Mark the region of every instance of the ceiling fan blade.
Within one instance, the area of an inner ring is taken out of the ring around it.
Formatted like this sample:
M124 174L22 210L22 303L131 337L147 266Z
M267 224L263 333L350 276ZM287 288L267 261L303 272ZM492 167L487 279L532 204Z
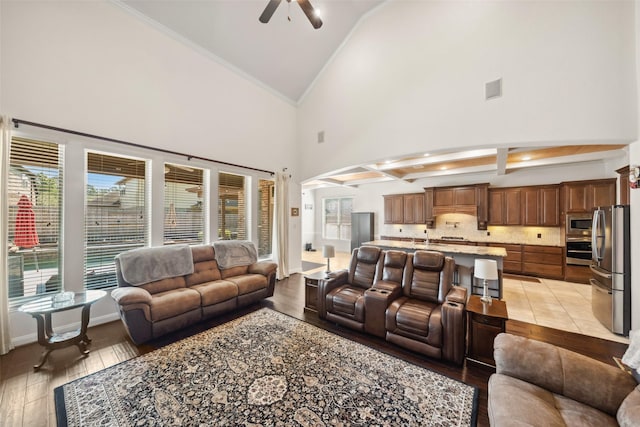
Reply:
M259 18L259 21L263 23L268 23L273 14L278 6L280 4L281 0L270 0L263 12Z
M309 1L310 0L297 0L303 11L311 23L315 30L321 27L323 23L319 16L316 14L315 10Z

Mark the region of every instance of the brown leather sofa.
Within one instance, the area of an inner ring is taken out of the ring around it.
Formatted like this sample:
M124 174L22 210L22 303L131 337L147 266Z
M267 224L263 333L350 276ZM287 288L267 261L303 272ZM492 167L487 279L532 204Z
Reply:
M320 317L359 331L364 331L365 316L364 309L364 292L373 285L379 261L384 252L380 248L364 246L353 250L349 269L334 273L333 278L329 280L320 280L318 288L318 312Z
M386 312L386 340L398 345L435 358L440 358L462 364L465 354L465 318L464 314L467 292L465 288L452 285L455 261L441 253L432 251L417 251L411 255L412 262L408 264L404 274L401 297L394 300Z
M518 336L502 333L494 339L494 356L497 372L490 377L488 385L488 412L490 424L495 427L521 425L560 426L640 426L640 388L633 376L618 368L553 345Z
M190 247L193 260L193 273L164 279L133 286L124 279L118 259L116 257L116 269L119 287L113 290L111 295L118 305L121 318L129 335L134 343L139 344L203 320L253 303L273 295L277 268L275 263L263 261L252 264L225 269L220 269L216 260L214 247L209 244ZM149 256L153 256L153 248L149 248Z
M381 337L396 344L435 358L439 358L459 364L463 361L465 350L465 324L464 309L466 302L466 289L452 285L455 264L452 258L435 251L417 251L413 254L397 251L383 251L378 248L365 246L354 249L349 269L336 273L334 278L320 280L318 288L319 317L324 319Z

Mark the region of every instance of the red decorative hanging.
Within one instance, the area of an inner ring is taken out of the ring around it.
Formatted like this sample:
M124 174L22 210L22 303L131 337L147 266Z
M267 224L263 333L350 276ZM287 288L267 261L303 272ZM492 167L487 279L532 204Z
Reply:
M14 245L23 248L32 248L39 245L39 240L35 224L35 215L33 211L31 202L26 195L21 195L18 205L18 209L16 217L15 228L15 236Z

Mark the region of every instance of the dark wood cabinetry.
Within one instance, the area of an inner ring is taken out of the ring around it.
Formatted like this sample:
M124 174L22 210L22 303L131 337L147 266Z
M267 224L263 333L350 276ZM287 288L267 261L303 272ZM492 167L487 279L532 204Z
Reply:
M404 220L404 202L403 195L388 195L384 197L384 224L402 224Z
M522 273L522 245L518 244L511 244L489 243L488 246L493 247L501 247L505 249L508 255L503 259L503 271L506 273L511 273L518 274Z
M425 222L429 228L435 227L435 216L450 213L459 213L471 215L477 217L477 228L483 231L487 227L489 211L488 184L484 183L474 185L450 187L435 187L425 188Z
M552 226L556 227L560 225L559 186L544 186L522 187L522 225L529 226Z
M403 195L404 205L404 224L425 224L425 197L424 193L417 193L415 194L409 194Z
M493 346L495 337L500 333L505 332L506 324L508 317L507 307L505 302L500 300L494 300L490 303L483 303L478 295L471 295L466 306L468 327L467 346L467 358L477 361L495 366L495 362L493 356Z
M489 225L495 225L553 226L560 226L560 207L559 186L555 185L547 186L532 186L513 188L501 188L489 189Z
M627 165L615 171L620 175L619 182L619 204L626 205L630 204L630 196L629 192L630 188L629 183L630 167Z
M494 189L489 189L489 225L522 225L521 215L522 190L519 188L498 188Z
M409 194L384 195L384 224L425 224L425 193L413 193Z
M523 245L522 250L522 272L529 275L558 279L562 280L564 277L564 248L560 247L552 246Z
M563 183L564 201L564 207L565 213L582 212L588 212L599 206L615 205L616 197L616 179L605 179L603 180L580 181Z

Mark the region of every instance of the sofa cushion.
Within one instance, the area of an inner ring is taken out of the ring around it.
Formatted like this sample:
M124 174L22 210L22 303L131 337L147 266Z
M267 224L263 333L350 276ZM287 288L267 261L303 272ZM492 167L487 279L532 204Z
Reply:
M491 426L495 427L520 425L561 426L571 425L590 426L617 426L616 420L609 415L592 407L553 393L536 385L503 374L494 374L489 378L488 413Z
M329 292L326 298L327 311L340 315L359 322L364 322L364 295L365 289L348 285L343 285Z
M546 343L509 334L501 333L494 339L494 355L497 373L504 374L538 385L554 393L560 394L615 416L622 402L637 384L633 377L615 367L569 350Z
M150 304L152 321L157 321L169 318L201 307L201 300L200 293L192 289L184 288L174 289L174 290L157 293L153 295Z
M400 304L392 303L387 312L387 316L391 316L395 322L395 329L390 332L421 341L433 346L442 347L442 335L441 306L433 303L407 298L401 300L397 300ZM389 326L393 325L392 321Z
M187 287L184 276L178 276L176 277L168 278L153 282L138 286L148 291L151 295Z
M226 269L221 269L221 277L222 279L226 279L234 277L243 275L248 273L249 266L245 265L246 266L239 266Z
M216 261L214 260L205 260L194 263L194 273L185 276L186 286L193 286L199 284L205 283L221 279L221 274Z
M238 295L243 295L248 294L255 291L267 288L268 283L266 277L262 275L256 274L244 274L238 276L230 277L225 280L227 280L234 283L238 289Z
M238 287L234 282L223 280L217 280L205 283L204 283L190 287L200 293L202 306L206 306L215 304L235 298L238 296Z
M640 425L640 386L637 386L623 401L617 413L617 420L620 426L625 427L637 426Z

